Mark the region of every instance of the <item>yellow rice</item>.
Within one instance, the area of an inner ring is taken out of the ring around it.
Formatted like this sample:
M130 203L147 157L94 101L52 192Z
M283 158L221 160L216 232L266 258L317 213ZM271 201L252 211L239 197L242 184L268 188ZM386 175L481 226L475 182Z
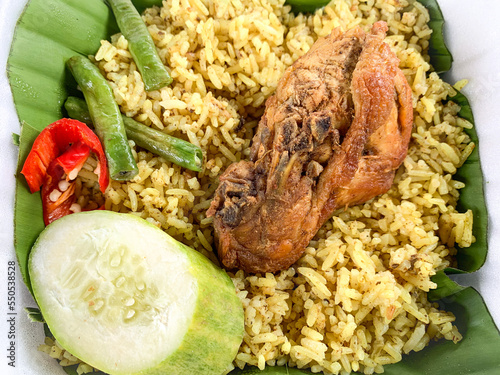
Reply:
M359 25L366 29L377 20L385 20L390 27L386 40L401 61L400 66L412 87L415 121L409 152L389 192L362 205L336 212L314 238L301 259L289 269L273 274L248 275L241 271L230 273L244 308L246 333L233 367L288 365L326 374L347 374L356 370L365 374L382 373L384 365L400 361L406 353L420 350L434 339L460 340L461 336L452 324L455 318L427 301L427 292L436 287L429 277L449 265L456 250L454 246L468 247L472 242L472 212L458 213L455 208L463 184L452 177L475 147L463 130L472 124L457 117L459 106L444 100L455 91L433 72L426 54L431 33L428 12L420 3L409 0L335 0L314 14L294 16L282 0L165 0L162 8L151 8L144 13L143 18L174 81L171 87L147 93L127 47L127 41L119 34L102 43L94 59L109 81L122 112L147 125L190 141L202 148L205 158L204 171L196 173L183 169L132 145L141 172L131 182L113 182L105 197L105 209L133 213L153 223L174 237L203 253L215 262L212 220L204 215L217 184L217 178L229 164L247 157L251 138L264 107L265 99L272 94L285 69L306 52L318 37L326 35L336 26L345 30Z

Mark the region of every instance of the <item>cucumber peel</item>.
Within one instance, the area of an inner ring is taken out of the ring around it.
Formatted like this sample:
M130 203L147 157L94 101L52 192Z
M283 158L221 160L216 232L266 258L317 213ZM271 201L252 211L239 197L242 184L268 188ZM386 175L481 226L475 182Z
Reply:
M35 299L50 330L59 343L68 351L93 367L110 374L207 374L220 375L229 367L238 351L244 332L243 309L230 279L225 272L214 265L202 255L178 242L156 227L144 220L129 214L122 214L106 211L93 211L69 215L55 221L41 233L31 252L28 267Z

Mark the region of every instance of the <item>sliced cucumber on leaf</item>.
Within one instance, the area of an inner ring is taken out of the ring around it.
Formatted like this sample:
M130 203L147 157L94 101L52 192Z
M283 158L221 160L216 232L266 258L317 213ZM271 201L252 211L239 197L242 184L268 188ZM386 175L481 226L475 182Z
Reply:
M42 232L33 247L29 260L29 272L34 295L44 319L53 335L66 350L90 365L110 374L153 374L164 373L181 375L204 374L221 375L231 364L241 343L244 329L243 308L230 279L225 272L217 267L201 254L187 247L146 221L129 214L122 214L106 211L94 211L69 215L55 221Z

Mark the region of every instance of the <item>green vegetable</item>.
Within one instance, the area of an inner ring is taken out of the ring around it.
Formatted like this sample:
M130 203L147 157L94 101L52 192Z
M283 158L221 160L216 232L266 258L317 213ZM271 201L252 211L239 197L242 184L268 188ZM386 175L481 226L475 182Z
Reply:
M98 136L102 143L107 159L110 177L115 180L125 181L133 178L138 172L138 168L133 156L127 139L123 122L119 108L114 99L113 93L111 88L96 66L87 58L79 55L78 55L69 59L67 64L84 95Z
M243 309L232 282L226 273L198 252L187 247L147 221L132 215L96 210L66 216L53 222L39 236L30 255L29 268L34 295L51 333L65 349L92 366L110 374L165 374L188 375L196 374L219 375L230 366L242 341L244 329Z
M122 115L127 137L132 140L139 146L162 157L167 160L186 168L195 171L201 171L202 168L203 154L200 148L188 142L169 135L146 126L126 116ZM84 100L74 97L69 97L65 103L65 107L70 117L86 123L92 126L92 121L86 104Z
M294 13L311 13L315 11L317 9L322 7L326 5L331 1L329 0L286 0L285 4L293 6L292 7L292 9Z
M139 13L130 0L108 0L115 16L119 27L122 33L129 43L128 48L142 76L146 91L157 90L172 83L172 78L166 69L159 56L151 36Z
M89 126L93 126L92 119L88 110L88 107L85 101L81 99L76 97L71 96L67 98L64 104L64 107L69 117L75 119L84 123ZM124 130L127 131L126 125ZM124 117L122 113L122 119ZM128 133L126 137L129 137Z

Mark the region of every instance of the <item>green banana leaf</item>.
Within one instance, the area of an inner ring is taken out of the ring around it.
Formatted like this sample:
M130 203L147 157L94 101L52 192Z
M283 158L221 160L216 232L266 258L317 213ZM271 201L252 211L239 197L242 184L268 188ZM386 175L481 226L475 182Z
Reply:
M461 190L460 199L457 206L458 211L464 212L468 209L473 210L473 233L476 238L476 242L469 247L459 249L457 256L457 268L449 268L446 270L448 274L469 272L474 272L481 268L486 259L488 247L487 235L488 217L484 191L484 181L479 154L479 142L477 134L474 128L465 130L476 146L472 153L455 175L454 178L465 183L465 188ZM448 99L458 104L461 108L459 116L474 124L474 117L468 100L462 93L458 92L454 97Z
M20 19L16 28L8 64L8 75L17 112L23 124L20 135L19 170L38 132L47 125L63 116L62 107L66 96L76 94L76 83L65 68L65 60L76 53L87 55L97 52L100 39L106 39L119 30L109 9L102 0L31 0ZM402 363L386 367L386 374L446 374L455 365L455 373L499 374L496 357L490 353L500 353L500 336L480 296L473 289L456 286L443 272L434 278L439 287L431 296L439 299L445 309L454 311L459 319L459 326L466 338L458 345L442 342L419 353L410 355ZM460 171L459 177L468 182L459 204L462 209L473 208L475 215L474 233L477 239L474 250L459 249L458 268L449 272L469 272L477 270L484 262L486 254L486 231L487 217L482 189L482 176L479 161L476 153ZM31 194L24 179L18 172L16 180L15 229L15 246L20 268L26 285L31 289L27 267L27 259L32 245L43 227L42 212L39 194ZM431 10L435 34L431 42L434 63L437 71L446 71L451 65L451 56L445 47L442 32L442 16L435 0L419 0ZM297 369L276 368L267 370L269 374L295 374L308 373ZM135 0L134 4L141 10L148 6L161 4L161 0ZM470 109L462 97L451 98L462 106L461 116L467 117ZM322 0L314 0L314 7L323 5ZM67 368L68 373L75 374L75 368ZM481 204L477 205L478 196L483 197ZM471 137L477 141L477 137L472 130ZM307 4L309 0L297 0Z
M440 8L436 0L417 0L428 9L430 17L429 25L433 31L430 42L429 50L429 54L431 58L431 63L434 69L438 73L444 73L451 69L453 58L446 45L443 33L444 22L444 18Z
M440 306L452 312L457 316L456 324L464 336L463 340L456 344L452 342L443 340L433 343L421 351L403 357L402 361L396 364L384 366L384 375L447 375L451 374L460 375L464 374L473 375L495 375L500 374L500 362L498 358L500 351L500 333L496 327L479 293L470 287L465 288L453 282L443 273L439 273L434 280L440 283L439 293L435 295L441 297ZM254 367L249 367L242 370L234 370L229 375L311 375L310 371L282 367L280 368L267 367L263 372Z
M457 268L447 268L446 273L451 274L474 272L481 268L486 259L488 246L487 235L488 217L484 193L484 183L478 149L479 142L477 134L474 128L465 130L476 146L473 152L455 176L456 179L465 183L465 188L461 190L460 198L457 209L463 213L468 209L473 210L473 231L476 241L471 247L458 249L457 258ZM429 53L434 70L438 73L444 73L451 69L453 58L446 45L443 32L444 18L440 8L436 0L417 0L428 9L430 16L429 25L433 31L429 46ZM458 115L474 124L474 118L468 99L459 91L456 96L448 98L462 107Z
M19 265L23 279L30 292L32 293L28 270L28 260L29 252L32 246L39 234L45 227L42 214L42 205L40 193L31 194L25 179L19 174L23 163L30 151L34 140L39 135L40 131L23 122L21 128L18 162L18 168L16 176L15 206L14 219L15 229L14 244Z

